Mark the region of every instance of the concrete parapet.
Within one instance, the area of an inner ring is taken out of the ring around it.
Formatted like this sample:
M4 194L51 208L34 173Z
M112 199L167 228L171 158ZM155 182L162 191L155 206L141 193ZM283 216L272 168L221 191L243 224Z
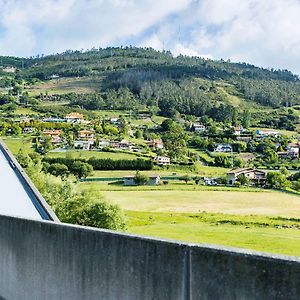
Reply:
M0 216L0 299L11 300L48 300L52 299L93 300L159 300L238 299L300 299L300 263L299 259L277 256L261 255L255 252L238 251L235 249L219 248L203 245L198 246L139 237L107 231L44 221L36 221L4 216Z

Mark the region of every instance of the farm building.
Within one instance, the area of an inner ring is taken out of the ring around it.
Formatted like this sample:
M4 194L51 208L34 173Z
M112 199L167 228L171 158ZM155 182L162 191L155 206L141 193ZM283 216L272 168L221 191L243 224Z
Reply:
M135 176L133 175L128 175L130 176L125 176L123 179L125 187L126 186L133 186L137 185L135 180ZM152 175L150 176L149 177L149 181L148 179L147 185L158 185L160 182L160 176L158 175Z
M227 184L232 185L238 180L239 176L243 174L244 175L251 181L254 183L258 183L259 184L264 183L266 179L266 172L251 168L240 168L229 171L227 174Z

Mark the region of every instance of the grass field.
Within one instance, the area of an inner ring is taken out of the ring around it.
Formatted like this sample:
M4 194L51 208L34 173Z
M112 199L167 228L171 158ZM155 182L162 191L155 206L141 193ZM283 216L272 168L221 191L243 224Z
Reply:
M203 213L199 214L159 213L126 211L126 215L128 220L128 232L143 235L171 239L193 243L206 243L233 247L246 248L261 251L297 256L300 256L300 220L293 221L274 218L257 216L245 217L222 214L213 214Z
M252 215L250 214L261 215L291 217L296 218L300 216L300 196L281 192L244 189L244 191L232 190L198 190L164 190L116 191L102 191L101 194L111 201L120 205L123 209L128 210L154 212L198 213L203 211L215 213L222 213L240 215Z

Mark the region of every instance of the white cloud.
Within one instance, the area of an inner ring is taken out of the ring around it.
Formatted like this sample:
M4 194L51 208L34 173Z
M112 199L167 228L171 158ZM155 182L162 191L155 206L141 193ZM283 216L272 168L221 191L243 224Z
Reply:
M69 49L90 48L94 46L100 46L104 47L122 40L128 39L142 33L143 31L159 22L168 15L178 12L189 4L191 0L166 0L162 1L158 0L43 0L16 0L12 1L0 0L0 53L4 54L29 55L38 52L50 53ZM19 40L20 42L14 45L14 40Z
M233 61L244 61L265 67L288 68L300 74L300 17L300 0L162 0L12 0L0 0L0 54L19 55L27 56L39 53L52 53L63 51L67 49L84 49L101 46L128 44L153 47L159 50L165 49L171 50L176 55L180 54L229 59Z
M181 53L181 55L192 56L200 56L200 54L196 51L192 49L186 47L179 43L175 45L173 49L173 54L176 56L180 55Z

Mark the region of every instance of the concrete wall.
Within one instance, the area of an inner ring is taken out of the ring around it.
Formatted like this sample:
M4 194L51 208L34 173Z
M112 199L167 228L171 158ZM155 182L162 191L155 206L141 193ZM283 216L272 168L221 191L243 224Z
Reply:
M300 261L292 258L261 256L256 253L238 252L227 249L219 249L206 246L202 247L149 239L80 227L54 223L45 221L33 221L4 216L0 216L0 299L11 300L38 300L59 299L86 300L100 299L107 300L127 300L226 299L300 299Z

